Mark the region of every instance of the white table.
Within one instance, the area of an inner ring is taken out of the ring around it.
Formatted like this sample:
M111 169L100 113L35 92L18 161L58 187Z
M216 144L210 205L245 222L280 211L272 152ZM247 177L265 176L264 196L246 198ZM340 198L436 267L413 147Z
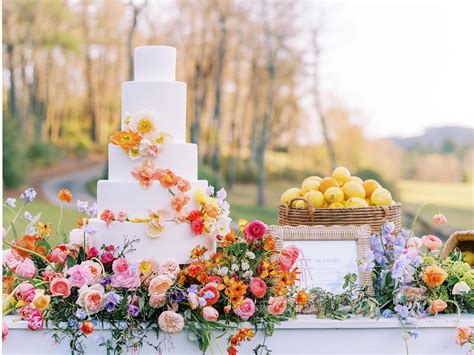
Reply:
M377 321L363 318L352 319L341 321L324 319L320 321L311 315L301 315L296 319L277 325L273 336L266 339L266 343L272 351L271 355L280 354L405 354L405 347L400 326L396 319L381 319ZM431 355L466 354L467 347L463 350L455 344L455 330L458 323L455 315L440 315L421 320L418 327L419 337L415 340L409 340L409 354L422 354ZM69 354L68 342L54 345L49 330L35 331L28 330L24 321L14 322L18 317L7 316L5 320L10 328L7 339L3 344L3 354ZM172 337L175 350L165 351L166 354L200 354L197 344L188 341L186 331ZM98 346L94 341L95 335L108 330L96 330L89 338L87 342L87 354L105 354L104 348ZM263 333L259 332L252 342L243 344L239 349L239 354L251 354L254 347L263 341ZM474 315L463 315L459 324L474 327ZM152 349L143 348L139 354L156 354ZM226 346L226 336L221 340L221 347L225 352ZM214 345L215 355L220 353L216 345Z

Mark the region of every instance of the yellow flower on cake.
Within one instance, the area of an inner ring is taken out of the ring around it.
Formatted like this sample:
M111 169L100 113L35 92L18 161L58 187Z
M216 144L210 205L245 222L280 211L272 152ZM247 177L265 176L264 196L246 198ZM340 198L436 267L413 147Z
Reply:
M156 123L156 120L153 113L148 111L140 111L131 115L128 126L130 130L136 132L142 136L142 137L147 138L155 136L159 130Z
M197 189L195 193L195 201L199 204L204 204L206 200L206 196L207 197L203 189Z
M161 236L164 231L165 223L165 216L167 215L167 211L164 210L160 211L151 210L150 209L149 214L150 219L146 226L146 232L149 237L154 238Z

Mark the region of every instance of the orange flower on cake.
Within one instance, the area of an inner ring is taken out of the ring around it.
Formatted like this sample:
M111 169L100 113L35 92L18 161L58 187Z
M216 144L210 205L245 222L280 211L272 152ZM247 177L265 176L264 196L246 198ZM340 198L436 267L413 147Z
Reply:
M112 144L120 146L123 150L127 151L130 149L137 148L141 140L141 136L137 133L130 131L120 131L115 133L111 136L110 140Z
M141 166L137 166L132 168L131 174L139 183L143 188L148 189L152 184L155 179L157 179L158 171L154 169L154 165L153 161L148 159L144 159Z
M424 272L422 278L426 285L430 287L435 287L439 286L444 283L444 282L448 276L447 272L444 269L434 264L429 266L424 270Z

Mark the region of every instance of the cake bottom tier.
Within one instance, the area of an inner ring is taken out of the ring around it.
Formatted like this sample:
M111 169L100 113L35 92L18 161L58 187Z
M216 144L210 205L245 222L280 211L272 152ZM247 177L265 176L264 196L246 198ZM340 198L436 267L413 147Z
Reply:
M91 245L98 249L103 245L113 245L117 247L123 247L126 240L138 239L138 240L133 246L135 250L126 256L136 263L146 258L154 258L159 261L170 258L177 260L180 264L185 263L189 260L192 249L199 245L208 249L210 254L215 252L216 243L215 238L207 236L196 236L192 233L191 226L187 223L166 222L165 229L162 235L157 238L152 238L147 235L145 230L146 223L119 222L115 221L108 225L100 219L89 219L89 223L96 233L91 238Z

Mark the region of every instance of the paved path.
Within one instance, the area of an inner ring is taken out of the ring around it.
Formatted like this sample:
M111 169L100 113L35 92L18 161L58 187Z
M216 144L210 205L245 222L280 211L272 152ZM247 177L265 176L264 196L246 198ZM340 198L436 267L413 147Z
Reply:
M105 167L105 163L100 163L76 172L70 173L63 175L56 176L46 180L41 186L42 192L46 200L59 206L60 202L57 197L57 194L60 189L65 188L69 189L73 196L74 200L88 201L90 203L94 202L97 199L88 192L86 185L92 179L101 177L103 175ZM71 204L66 204L63 206L76 209L76 203Z

